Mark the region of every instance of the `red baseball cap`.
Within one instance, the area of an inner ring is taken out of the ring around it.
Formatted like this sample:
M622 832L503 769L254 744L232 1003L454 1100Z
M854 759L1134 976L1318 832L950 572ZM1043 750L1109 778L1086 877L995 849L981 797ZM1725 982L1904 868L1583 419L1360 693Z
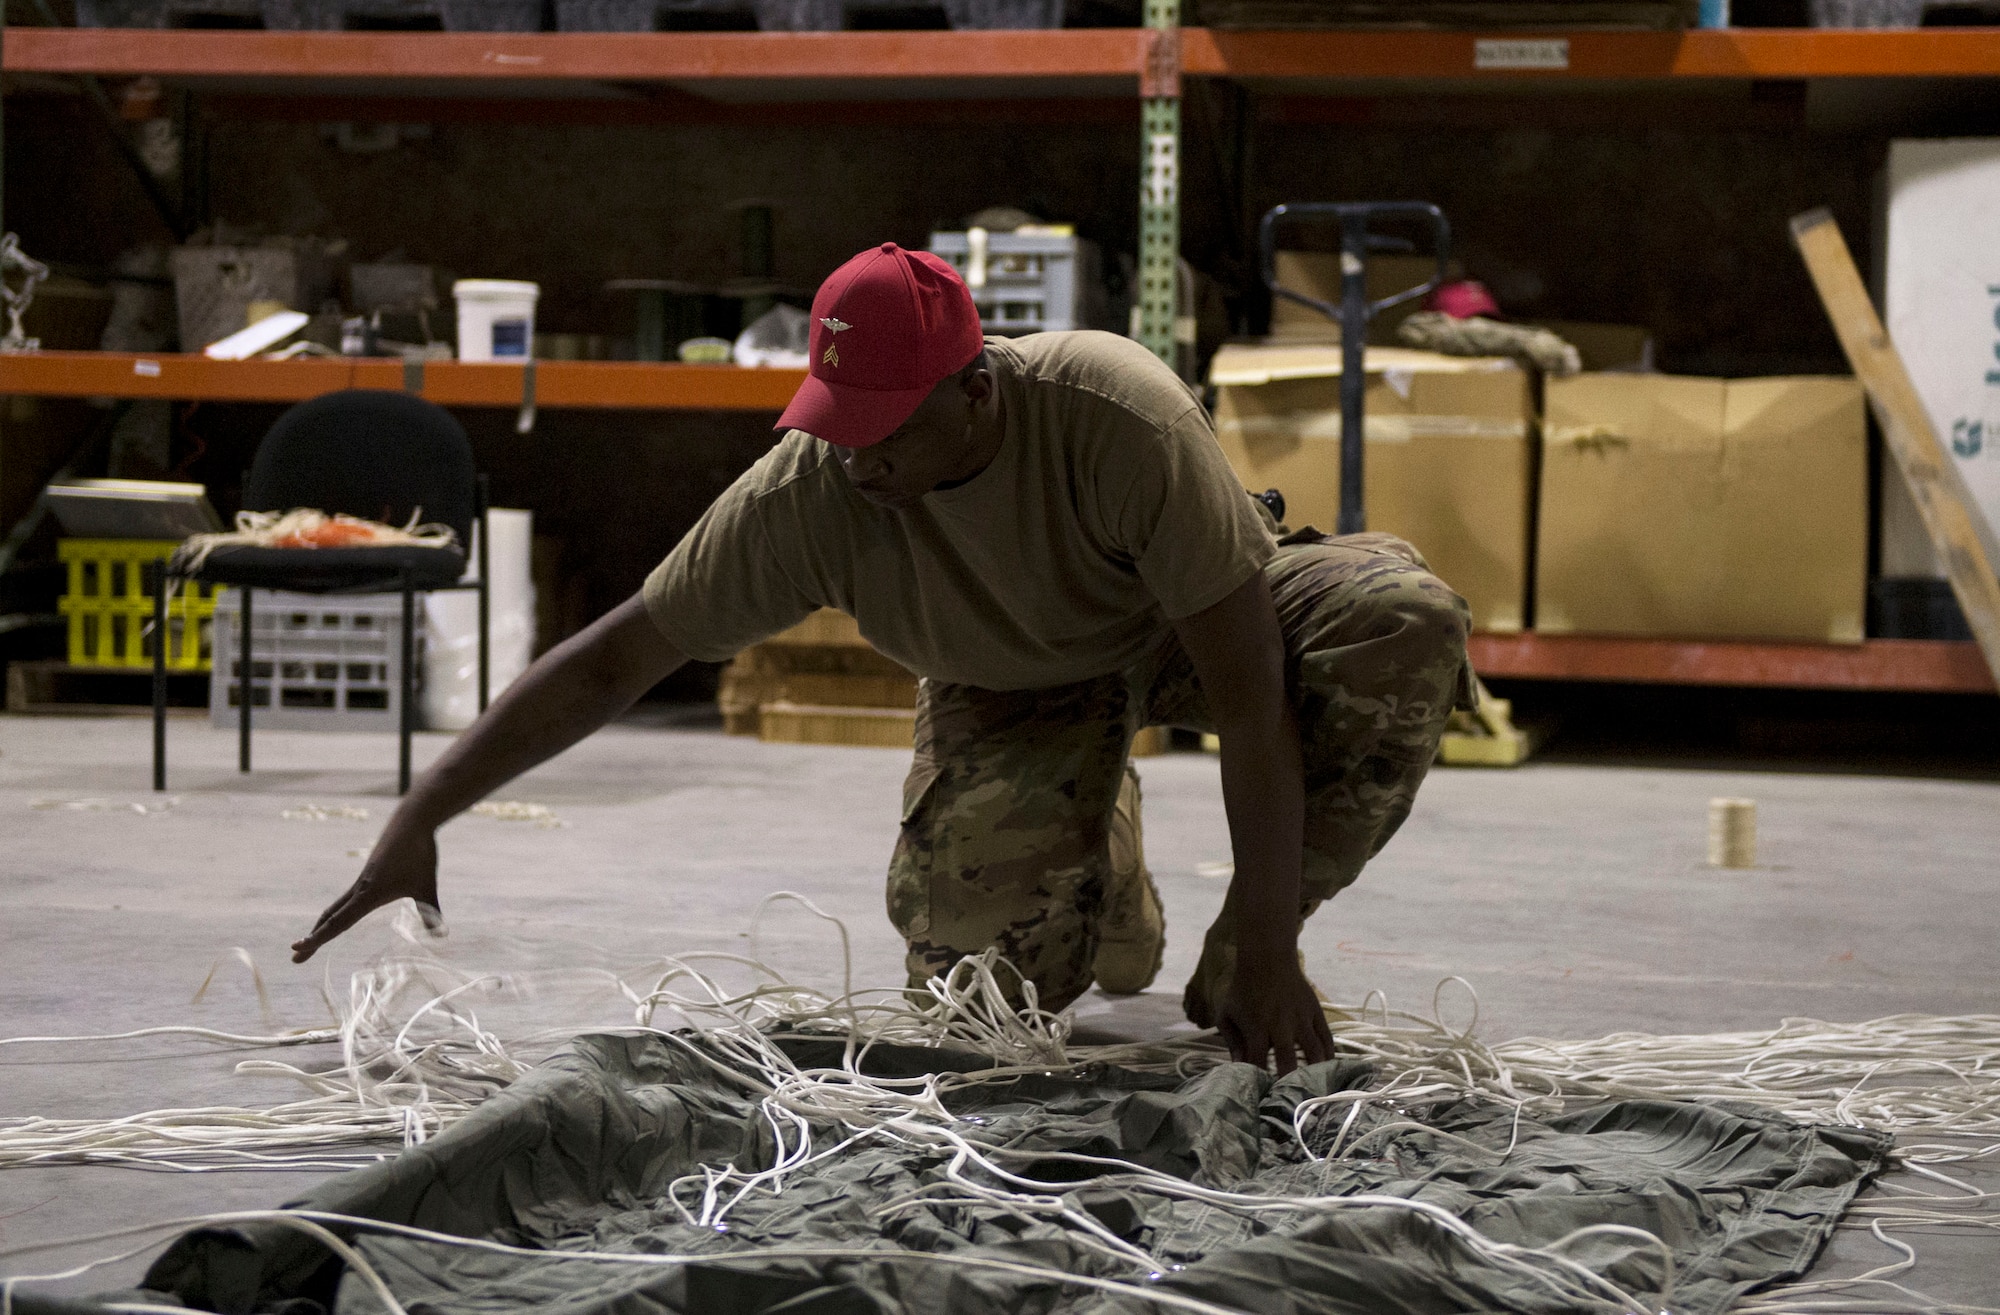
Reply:
M811 309L809 375L779 419L777 429L799 429L841 447L866 447L881 441L905 421L940 381L968 365L984 347L979 315L968 289L950 264L938 256L886 243L852 257L821 284Z
M1484 284L1475 280L1459 280L1441 285L1425 298L1426 309L1442 312L1455 319L1464 319L1476 316L1499 316L1502 310Z

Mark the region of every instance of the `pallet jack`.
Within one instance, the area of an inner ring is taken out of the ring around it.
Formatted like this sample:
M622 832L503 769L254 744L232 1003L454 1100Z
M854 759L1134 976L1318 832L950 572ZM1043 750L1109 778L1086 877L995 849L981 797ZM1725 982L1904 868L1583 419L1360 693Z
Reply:
M1342 356L1338 534L1354 534L1366 530L1364 490L1365 466L1365 350L1369 323L1382 312L1430 294L1449 280L1450 224L1438 206L1424 202L1283 203L1264 213L1259 230L1261 275L1269 293L1320 312L1339 324ZM1510 701L1493 697L1474 674L1475 711L1454 713L1439 746L1439 761L1456 765L1515 766L1527 759L1541 736L1513 725ZM1338 222L1340 233L1341 300L1334 304L1278 284L1275 265L1280 225L1314 222ZM1428 226L1436 268L1433 277L1417 287L1372 301L1366 293L1366 265L1371 253L1413 253L1416 244L1404 236L1370 231L1374 222Z

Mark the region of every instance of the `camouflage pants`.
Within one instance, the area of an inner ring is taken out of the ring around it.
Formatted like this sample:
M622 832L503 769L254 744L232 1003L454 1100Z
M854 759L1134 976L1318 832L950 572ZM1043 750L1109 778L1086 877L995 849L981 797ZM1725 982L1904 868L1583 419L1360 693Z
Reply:
M961 958L995 945L1035 986L1042 1008L1059 1009L1088 989L1110 875L1114 817L1124 790L1137 848L1136 789L1127 786L1127 752L1135 732L1150 724L1213 729L1190 659L1170 640L1154 657L1126 671L1056 688L1001 692L925 680L920 686L914 762L904 788L902 827L889 868L889 918L905 939L911 985L946 971ZM1470 706L1466 608L1405 542L1380 533L1331 538L1309 531L1286 537L1266 571L1287 647L1287 686L1298 717L1304 757L1305 815L1302 917L1351 882L1405 820L1453 706ZM1195 1021L1225 993L1235 957L1232 900L1208 934L1187 1004Z

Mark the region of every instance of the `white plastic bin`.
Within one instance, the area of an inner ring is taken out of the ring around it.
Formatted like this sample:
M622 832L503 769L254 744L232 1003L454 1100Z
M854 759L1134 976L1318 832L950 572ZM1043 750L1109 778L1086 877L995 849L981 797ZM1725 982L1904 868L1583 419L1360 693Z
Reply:
M459 730L471 725L478 713L478 597L472 590L430 592L421 598L426 677L420 707L423 726L433 730ZM532 659L535 636L534 590L531 573L532 513L528 510L493 508L488 513L493 540L490 555L490 694L496 698L526 669ZM478 554L475 540L463 582L476 582Z
M524 360L532 353L535 308L540 288L534 282L486 279L467 279L454 282L453 291L457 306L458 360L469 362Z

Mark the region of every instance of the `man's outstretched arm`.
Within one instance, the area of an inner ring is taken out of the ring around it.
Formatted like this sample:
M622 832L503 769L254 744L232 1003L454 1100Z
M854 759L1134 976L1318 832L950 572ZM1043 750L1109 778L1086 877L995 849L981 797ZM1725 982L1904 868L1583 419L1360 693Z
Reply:
M436 828L495 789L574 744L628 709L644 692L687 660L653 625L638 594L538 660L425 772L392 816L354 885L322 914L308 935L292 945L294 963L303 962L370 912L403 897L413 898L431 925L438 920Z
M1320 1005L1298 962L1304 811L1303 763L1297 724L1286 688L1284 640L1266 578L1261 570L1217 604L1175 623L1176 634L1191 659L1221 740L1221 776L1235 865L1229 900L1234 905L1237 952L1226 999L1218 1003L1217 1025L1235 1058L1262 1066L1274 1051L1278 1073L1290 1072L1300 1054L1310 1063L1332 1057L1332 1040Z

